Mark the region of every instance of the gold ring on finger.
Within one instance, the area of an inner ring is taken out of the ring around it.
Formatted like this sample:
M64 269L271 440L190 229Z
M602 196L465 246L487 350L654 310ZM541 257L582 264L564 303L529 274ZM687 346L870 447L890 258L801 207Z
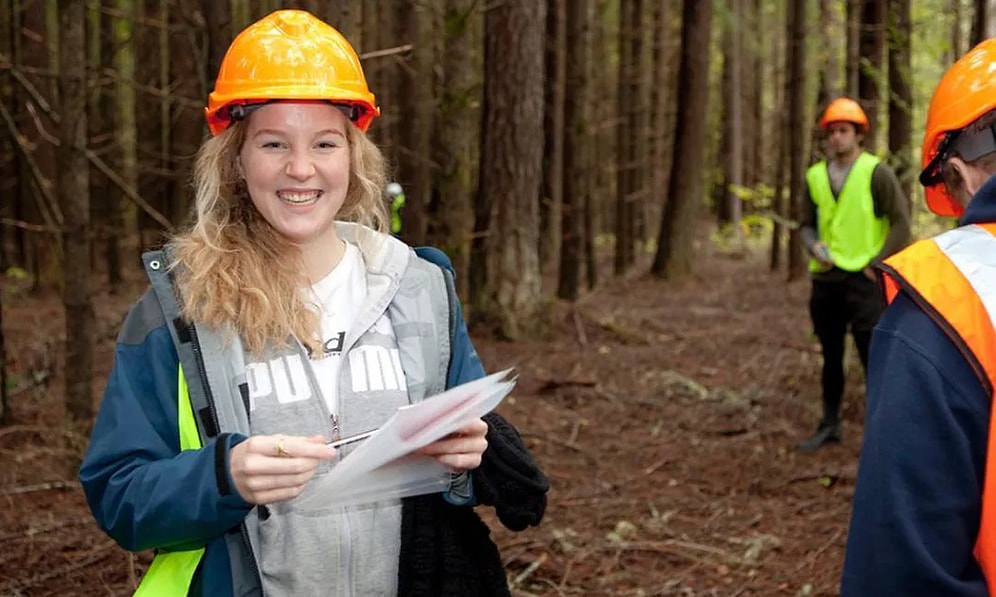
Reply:
M285 445L285 441L282 439L280 439L275 446L276 456L281 457L290 457L290 454Z

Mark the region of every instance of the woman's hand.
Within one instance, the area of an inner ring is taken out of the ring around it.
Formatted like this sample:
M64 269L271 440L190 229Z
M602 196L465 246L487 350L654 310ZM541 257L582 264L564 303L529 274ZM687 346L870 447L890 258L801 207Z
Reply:
M303 491L307 482L313 477L320 462L335 457L335 449L325 445L325 438L320 435L311 437L272 435L257 435L250 438L231 449L229 462L231 474L237 491L246 501L255 504L267 504L295 498Z
M488 444L485 438L488 431L488 424L481 419L477 419L463 428L419 450L420 454L433 456L441 463L455 472L463 472L477 468L481 464L482 456Z

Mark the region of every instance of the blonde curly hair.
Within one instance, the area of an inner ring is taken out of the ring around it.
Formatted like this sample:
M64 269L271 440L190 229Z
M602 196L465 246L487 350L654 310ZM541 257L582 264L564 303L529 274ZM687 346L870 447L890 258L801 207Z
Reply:
M238 334L249 351L259 353L270 343L284 347L292 336L311 349L316 349L319 342L319 324L315 312L307 307L301 288L310 284L304 275L298 248L274 230L255 208L237 171L237 157L246 138L247 122L237 122L202 144L194 165L195 209L193 226L173 237L173 269L180 295L182 315L189 320L205 323L217 329L229 329ZM358 128L348 125L346 134L350 155L350 179L345 201L336 219L355 222L382 233L386 232L388 217L383 196L386 180L385 161L378 147Z

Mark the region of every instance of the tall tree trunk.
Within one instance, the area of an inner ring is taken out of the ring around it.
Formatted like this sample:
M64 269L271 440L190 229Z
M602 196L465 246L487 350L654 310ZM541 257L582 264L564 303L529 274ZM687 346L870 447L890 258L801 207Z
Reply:
M233 15L232 6L229 2L214 0L201 0L201 12L204 16L206 33L208 37L206 70L209 88L213 88L214 81L225 53L234 36L249 23L242 23L237 27L233 27Z
M8 131L4 134L0 134L0 197L4 197L5 201L0 201L0 275L16 262L16 250L12 241L14 235L6 233L3 219L14 217L14 205L20 194L21 177L16 167L16 154L13 137ZM0 52L9 60L14 60L15 13L13 0L0 0ZM0 105L9 113L14 114L17 103L10 68L0 69ZM0 404L0 423L3 417L4 407ZM3 374L2 358L0 358L0 374ZM6 131L6 127L0 123L0 130Z
M192 203L192 189L190 184L193 161L206 128L203 116L197 105L188 101L195 98L207 98L208 88L213 88L213 81L209 86L205 84L206 77L215 77L217 73L206 74L207 65L197 60L207 36L214 35L204 31L202 23L196 17L199 11L199 0L171 0L169 19L170 80L173 91L169 97L170 122L169 137L172 176L169 183L170 210L167 215L174 224L183 224Z
M806 99L807 80L805 68L806 60L806 3L798 2L791 14L791 31L788 47L791 65L788 75L790 81L787 89L791 90L788 97L789 103L789 130L792 136L790 147L789 170L789 219L796 222L800 221L802 188L806 184L804 174L805 142L808 131L804 114L804 103ZM791 280L804 276L806 263L803 258L801 235L799 228L793 228L789 234L788 277Z
M494 289L494 298L503 336L513 339L528 336L535 328L541 297L541 284L538 254L538 211L540 170L542 166L544 77L543 54L546 10L544 2L523 2L492 6L485 15L485 96L489 99L485 109L481 179L481 191L487 195L494 214L487 242L489 260L493 264L488 286Z
M989 38L996 37L996 19L994 19L994 13L996 13L996 0L974 0L975 7L972 32L972 46L976 45Z
M949 65L956 61L964 52L963 32L962 13L962 0L949 0L950 4L949 8L949 12L952 16L951 41L951 47L946 57L945 63Z
M769 266L772 272L778 271L782 265L786 227L785 220L788 212L785 195L785 176L788 157L790 138L788 127L788 98L792 92L790 76L792 61L790 54L790 44L792 27L795 17L797 2L784 4L785 15L776 14L775 22L783 22L783 43L776 46L780 51L777 62L783 66L774 75L776 94L774 104L777 108L773 120L775 128L773 138L777 140L777 153L773 183L774 191L772 208L774 212Z
M911 0L890 0L889 53L889 123L888 128L889 148L894 160L895 171L899 179L903 192L908 200L912 197L913 181L912 150L912 112L913 102L911 80Z
M677 108L674 158L669 185L668 200L663 213L657 251L651 273L671 279L681 278L691 272L693 247L703 182L701 167L703 160L705 140L705 129L708 100L710 40L712 19L712 3L695 0L683 0L682 17L682 43L678 88L685 91L679 99Z
M861 48L863 7L865 2L870 0L847 0L846 13L847 26L846 31L846 50L844 95L853 98L859 98L859 73L861 69L861 63L862 53Z
M669 30L668 24L669 8L665 2L651 3L654 13L653 22L652 49L653 81L651 87L651 120L650 129L653 136L650 147L650 189L647 201L649 206L648 221L654 228L648 231L649 238L656 238L664 201L664 191L667 187L670 162L670 142L671 124L670 117L675 96L671 91L672 69L668 66L671 56L668 50Z
M580 217L587 222L582 225L581 259L585 264L585 271L598 271L591 263L599 257L586 249L595 241L587 236L586 230L591 229L601 233L614 230L615 216L615 204L614 199L617 195L616 170L620 165L617 158L619 145L617 108L618 82L622 74L619 68L605 68L607 62L600 57L621 55L618 30L619 25L618 0L595 0L593 8L593 19L590 23L590 43L593 49L588 58L586 76L589 84L586 100L586 113L592 124L585 142L590 146L585 150L585 158L588 169L584 202L580 209ZM595 287L596 281L589 278L587 282L588 287Z
M86 94L86 62L80 58L86 55L85 20L85 0L59 0L60 32L60 71L59 82L60 116L58 159L59 163L58 190L66 219L64 227L64 294L66 342L65 349L65 398L66 412L73 421L90 425L93 414L93 403L91 390L94 335L94 321L91 295L90 262L88 163L85 153L87 139Z
M587 153L590 147L588 126L589 88L588 66L591 59L591 43L592 9L591 0L572 0L567 4L566 19L566 51L565 96L571 100L565 103L564 115L565 137L564 141L562 239L557 294L559 298L573 301L578 298L582 247L583 218L589 192L589 181Z
M468 273L470 262L471 232L474 226L474 205L481 143L480 110L481 61L480 43L484 17L477 8L477 0L447 0L444 22L448 25L443 31L442 78L439 109L446 116L435 120L434 155L440 169L435 194L438 198L432 219L430 243L445 248L454 265L459 295L469 299Z
M545 67L547 75L545 85L544 128L544 162L540 209L540 239L539 246L541 269L545 271L553 264L553 260L559 256L560 248L561 207L563 192L564 113L566 56L565 51L566 29L566 0L549 0L546 26Z
M640 74L639 69L641 0L620 0L619 49L619 73L616 112L616 120L621 124L617 127L616 156L616 195L614 271L617 276L623 274L633 263L633 203L635 190L636 169L635 165L637 153L636 142L637 136L643 133L636 128L636 116Z
M741 71L741 65L743 53L742 32L744 12L742 0L728 0L731 18L727 33L727 54L725 58L724 70L728 69L729 81L729 94L726 98L726 108L724 118L725 133L728 138L729 150L726 159L724 177L725 181L724 198L728 207L729 223L731 225L733 244L736 251L743 251L743 236L741 228L742 210L742 202L740 190L744 185L743 174L743 121L742 114L744 99Z
M429 206L431 134L433 130L433 112L432 68L434 64L433 19L418 7L419 0L404 0L396 3L396 42L400 44L412 44L414 49L405 55L396 71L396 92L399 114L397 133L397 158L399 166L396 180L404 187L406 198L402 232L406 241L415 245L425 244L427 228L427 210Z
M15 167L16 161L14 143L11 134L0 135L0 196L8 199L0 203L0 280L13 264L13 249L9 242L10 234L7 226L1 219L13 217L13 204L19 194L20 177ZM9 424L12 420L9 404L7 385L7 366L3 318L4 312L3 289L0 285L0 425ZM14 60L15 4L13 0L0 0L0 52L10 60ZM1 69L0 74L0 107L12 114L15 98L10 69Z
M20 135L36 141L32 144L26 144L19 154L18 171L31 173L28 184L23 185L24 194L18 203L15 218L33 224L41 224L53 229L62 225L63 217L58 200L53 191L57 168L54 146L48 141L57 126L33 94L24 94L23 108L29 107L36 117L31 115L27 109L23 109L15 116ZM57 25L49 22L53 10L49 3L40 1L23 5L20 32L21 58L20 65L29 67L25 77L42 98L57 98L57 78L31 74L31 69L38 73L58 71L59 56L51 47L58 44ZM59 262L62 245L62 236L54 232L39 234L24 231L22 237L26 268L33 276L33 290L43 287L56 288L61 278Z
M868 118L870 132L866 135L864 145L870 151L875 151L879 134L879 108L881 101L880 83L883 79L886 40L885 27L887 9L886 4L887 0L864 0L860 41L861 66L858 75L858 93L860 102Z
M135 53L137 64L141 66L135 70L136 92L136 188L139 195L149 203L160 213L168 213L170 206L166 176L169 169L167 132L169 112L168 100L154 91L161 89L169 90L169 54L166 45L168 38L166 4L164 0L145 0L137 13ZM138 238L136 261L146 246L146 238L156 238L161 236L161 226L143 210L137 210L129 203L128 209L136 213ZM112 281L112 292L116 292L120 276L120 265L117 281Z
M363 0L339 0L332 2L322 2L325 11L315 13L320 16L339 31L357 49L362 48L362 30Z
M844 95L845 77L843 61L847 39L847 24L842 22L838 0L820 0L820 22L823 29L825 88L827 97L831 99Z

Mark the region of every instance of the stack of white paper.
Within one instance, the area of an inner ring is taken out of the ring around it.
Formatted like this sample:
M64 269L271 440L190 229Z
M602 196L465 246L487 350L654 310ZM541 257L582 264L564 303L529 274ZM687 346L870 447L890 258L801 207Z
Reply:
M460 429L491 411L510 393L515 384L515 379L507 379L513 370L508 369L456 387L421 402L401 408L380 428L326 474L316 477L306 491L294 501L296 509L315 510L359 504L443 491L450 486L451 473L433 457L413 454L418 450Z

